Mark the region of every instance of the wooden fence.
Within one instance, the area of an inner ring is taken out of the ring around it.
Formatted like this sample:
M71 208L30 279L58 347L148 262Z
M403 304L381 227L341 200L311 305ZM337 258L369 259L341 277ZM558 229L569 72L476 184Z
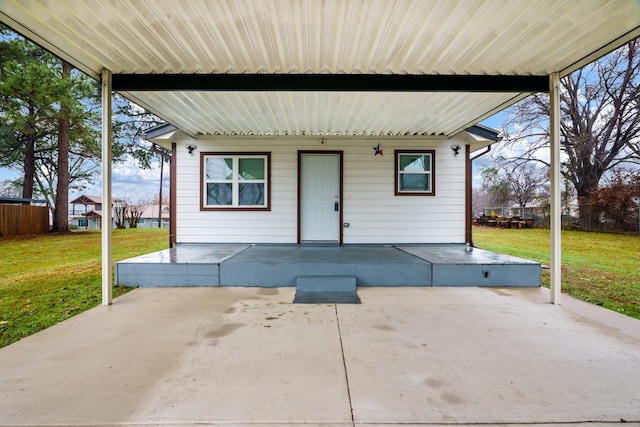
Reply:
M0 236L44 233L50 231L49 218L49 211L48 207L44 206L16 205L8 205L0 204Z

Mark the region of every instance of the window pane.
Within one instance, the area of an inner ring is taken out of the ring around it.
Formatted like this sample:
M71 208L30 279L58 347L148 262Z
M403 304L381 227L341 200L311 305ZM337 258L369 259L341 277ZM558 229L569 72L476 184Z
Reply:
M239 158L239 180L263 180L265 176L265 166L264 168L265 159L261 158Z
M400 174L400 191L409 191L430 192L430 175L424 174Z
M250 183L248 184L239 184L239 206L265 206L264 187L264 183Z
M409 171L413 172L424 171L428 171L427 172L431 170L430 166L430 156L426 155L412 154L404 155L400 154L400 171Z
M232 158L221 158L207 157L206 160L206 180L232 180Z
M207 205L232 205L232 184L228 183L207 183Z

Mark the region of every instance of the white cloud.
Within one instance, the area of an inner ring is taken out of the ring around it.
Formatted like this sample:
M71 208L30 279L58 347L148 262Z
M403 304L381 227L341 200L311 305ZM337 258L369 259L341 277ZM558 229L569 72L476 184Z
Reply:
M112 193L113 197L135 201L146 199L154 199L159 193L160 165L158 161L153 161L151 169L142 169L131 157L124 162L114 165L112 169ZM102 191L101 175L97 173L95 182L88 186L86 190L70 194L71 201L82 194L101 195ZM168 197L169 191L169 165L165 162L163 174L163 197Z

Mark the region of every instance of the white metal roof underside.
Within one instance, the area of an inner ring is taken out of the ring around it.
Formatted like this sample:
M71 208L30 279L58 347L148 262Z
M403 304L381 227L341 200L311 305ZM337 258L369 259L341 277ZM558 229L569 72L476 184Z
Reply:
M0 20L97 79L104 68L116 74L208 74L212 73L285 74L481 75L544 76L554 72L566 74L640 35L640 4L635 0L368 0L133 0L129 1L43 0L0 0ZM476 123L527 95L520 92L427 92L219 91L155 91L126 92L122 93L190 135L246 134L335 135L452 135Z

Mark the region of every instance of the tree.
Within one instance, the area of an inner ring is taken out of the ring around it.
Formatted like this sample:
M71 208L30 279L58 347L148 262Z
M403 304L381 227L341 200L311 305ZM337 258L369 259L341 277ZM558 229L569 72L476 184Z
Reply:
M113 217L117 229L124 229L125 227L127 205L126 202L119 200L113 200Z
M31 198L36 194L45 198L53 212L53 231L65 231L68 227L68 193L70 188L82 188L97 170L100 162L99 84L53 55L0 26L0 167L22 170L22 197ZM161 123L159 119L118 95L114 95L113 161L117 162L132 156L142 168L149 168L158 151L152 151L152 144L141 140L143 130ZM161 154L168 155L163 149Z
M607 186L592 191L589 203L593 216L598 218L601 223L611 222L615 230L622 231L636 230L638 227L638 207L637 200L640 199L640 174L626 173L617 172Z
M0 51L9 53L2 58L2 72L0 78L0 166L23 170L22 194L26 199L37 195L46 199L53 214L53 231L68 231L68 188L81 188L94 173L96 164L100 158L97 108L98 88L96 83L63 61L20 37L10 36L4 31Z
M39 160L37 168L38 172L35 176L35 182L34 195L45 199L53 215L56 207L60 204L57 202L58 168L57 154L53 153L52 156ZM95 176L98 166L96 162L70 151L69 156L68 176L69 176L66 194L70 190L82 191L86 189L88 184Z
M69 191L69 161L70 139L70 105L72 100L67 97L60 98L60 116L58 120L58 138L57 151L58 159L55 207L53 218L52 231L57 232L61 232L68 231L68 208L69 200L68 195ZM62 77L63 81L68 82L71 77L71 64L62 60Z
M634 40L625 46L564 78L560 81L561 139L560 143L563 154L562 173L565 179L570 182L580 200L588 200L605 174L624 164L640 163L640 40ZM509 123L505 124L503 141L507 148L517 152L509 158L514 167L529 162L538 162L548 165L549 129L549 98L547 94L534 94L513 107L509 112ZM585 214L588 207L581 207L581 214Z
M22 197L32 199L38 159L49 156L51 152L51 145L41 143L56 132L56 126L59 115L56 105L64 93L64 86L57 77L53 62L54 57L38 47L21 39L14 38L4 41L2 51L9 53L1 58L0 89L0 133L3 137L0 141L0 166L22 169L24 175Z
M493 207L502 207L514 201L521 208L523 217L525 208L530 205L535 201L539 201L546 198L548 183L546 171L539 167L532 165L525 165L509 169L500 163L492 167L485 166L481 169L482 185L482 189L478 191L474 192L474 197L480 197L484 199L485 205L489 205Z
M488 202L494 207L501 207L507 205L511 199L511 191L507 177L506 178L498 167L493 167L483 166L480 172L482 179L482 188L488 195Z
M15 198L19 197L21 189L21 184L11 180L4 180L0 182L0 196L7 197L11 197Z
M148 204L149 203L143 200L139 200L138 202L134 203L130 201L125 201L125 207L124 214L130 228L137 228L138 221L141 217L145 210Z
M481 188L473 188L472 193L472 211L474 216L478 216L484 214L484 208L491 206L489 193L485 189Z
M163 204L170 204L165 202L163 196L163 189L164 167L164 162L166 161L171 162L171 156L168 151L160 147L153 143L152 151L156 152L159 156L160 166L160 177L159 192L157 198L156 198L158 206L158 228L162 228L162 208Z
M507 180L511 193L511 199L518 204L522 211L522 216L524 216L524 211L527 206L541 197L541 193L548 187L548 179L547 171L537 166L530 164L526 164L515 168L508 172L506 180Z
M168 159L171 152L146 140L144 131L166 122L116 93L113 93L113 123L112 132L115 143L113 147L113 155L115 160L119 161L126 155L130 155L142 168L147 169L151 167L151 162L162 157Z

